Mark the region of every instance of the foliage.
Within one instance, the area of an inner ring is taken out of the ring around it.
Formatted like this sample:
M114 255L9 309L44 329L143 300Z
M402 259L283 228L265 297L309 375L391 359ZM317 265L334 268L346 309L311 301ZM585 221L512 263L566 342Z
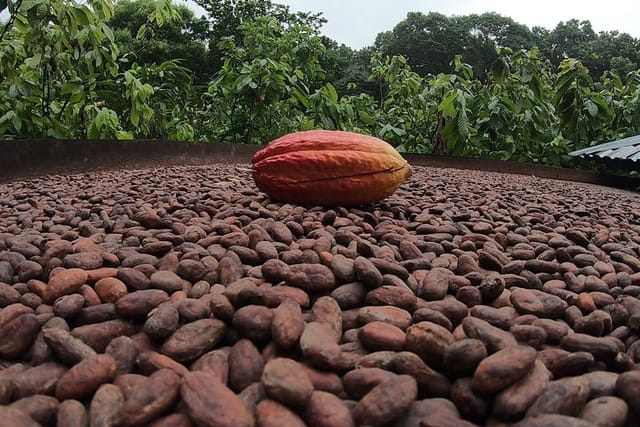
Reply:
M494 47L509 47L515 49L531 49L535 44L535 37L532 31L526 26L513 21L511 18L502 16L494 12L489 12L478 15L474 14L454 18L455 22L463 27L475 37L481 40L494 43Z
M13 5L10 9L11 16L0 41L0 74L4 77L0 83L0 132L5 138L26 135L33 137L70 137L69 129L87 128L91 121L96 119L101 108L94 105L97 80L101 77L113 78L117 73L118 48L113 42L113 33L105 24L103 19L112 16L113 5L103 0L80 4L57 1L34 0Z
M601 128L606 128L612 118L612 112L602 95L593 89L593 81L587 70L581 62L574 59L567 59L560 63L554 98L560 120L560 124L566 137L572 140L576 148L581 148L593 141L598 141Z
M605 72L598 87L606 103L612 111L613 118L609 126L603 130L604 135L600 138L608 141L621 138L632 135L636 135L640 134L640 70L636 70L628 73L622 77L612 72Z
M437 13L424 14L411 11L404 20L400 22L390 31L378 34L375 47L388 56L404 55L413 69L421 75L451 72L450 63L456 55L462 55L478 77L482 78L496 58L496 49L505 47L528 50L536 46L540 49L540 55L556 66L568 58L579 59L590 72L592 76L599 77L608 69L623 75L640 67L640 41L625 33L613 32L595 33L590 22L573 19L561 22L551 31L540 27L528 28L496 13L473 14L464 16L447 16Z
M589 21L581 21L573 19L565 22L561 22L549 33L548 42L550 49L547 53L547 57L553 64L557 65L566 58L585 58L588 54L586 50L587 45L594 41L597 36L593 29Z
M148 67L139 66L135 63L123 68L122 58L112 30L106 23L114 15L114 4L109 0L91 0L85 3L65 0L30 0L10 4L10 17L4 28L0 42L0 133L1 139L16 138L179 138L190 139L195 135L184 122L184 101L180 100L190 87L190 77L175 61ZM156 2L149 20L157 25L175 17L175 11L166 0Z
M548 65L541 58L538 49L528 51L505 48L499 51L500 56L490 69L490 82L480 90L479 102L475 109L478 113L478 140L482 148L477 154L482 156L531 162L550 163L558 163L559 150L566 152L566 147L558 133L557 119L554 106L548 94L552 91L552 75Z
M379 54L373 56L371 61L372 69L370 80L374 80L379 86L379 113L374 115L378 127L375 133L381 138L397 146L399 150L413 152L429 152L432 146L430 135L435 125L433 110L434 104L426 91L425 80L416 73L412 71L404 57L396 56L389 58Z
M207 36L210 59L212 68L216 70L222 67L224 60L225 53L219 43L226 37L231 37L241 44L243 35L242 24L248 24L261 17L271 17L286 27L291 26L307 26L312 28L315 34L326 20L319 14L300 12L292 14L288 6L271 2L270 0L194 0L197 4L207 11L210 27Z
M109 25L114 30L115 41L124 57L130 62L151 66L170 60L180 59L182 65L187 67L193 72L195 82L207 85L213 74L212 64L205 45L208 35L208 21L203 18L196 18L191 10L183 5L174 7L176 13L166 19L156 14L158 2L151 0L121 0L116 3L113 17L109 20ZM163 23L160 27L157 22Z
M615 32L595 34L588 21L566 21L551 31L526 27L494 13L456 17L412 12L392 30L378 36L375 46L355 51L318 34L323 17L312 14L292 14L287 7L264 0L198 0L210 16L200 20L184 7L174 7L169 0L87 0L20 0L8 3L9 21L0 25L0 139L29 138L107 139L120 138L146 138L241 142L262 144L291 131L319 128L349 130L383 137L401 151L471 156L568 166L568 151L640 133L640 76L637 39Z
M379 34L376 41L376 48L386 55L391 56L404 56L412 68L421 75L434 74L451 70L448 65L453 57L452 53L464 54L466 43L471 36L466 32L464 28L453 25L449 18L442 14L433 12L426 15L419 12L409 12L406 19L397 24L390 32Z
M242 39L239 44L233 37L224 38L220 43L220 49L223 53L224 64L208 88L209 104L207 115L217 119L213 122L205 120L204 126L211 132L208 136L213 139L223 141L262 143L291 130L291 115L295 113L295 99L306 99L309 84L316 81L324 75L318 59L324 48L310 27L298 24L285 27L273 17L260 17L251 23L241 25Z
M566 152L613 135L611 128L616 112L607 104L614 101L618 110L626 115L626 121L618 120L630 132L640 124L637 117L638 110L632 102L638 94L624 85L610 73L607 81L594 81L580 61L564 61L555 75L552 65L543 59L538 49L520 50L505 48L497 50L497 58L483 81L477 79L471 66L458 55L451 64L454 72L422 77L411 69L405 57L374 54L371 60L369 81L376 86L375 96L367 94L341 96L330 82L312 92L298 79L290 79L291 65L263 60L259 64L272 66L267 72L248 77L255 68L245 61L238 61L239 71L223 69L212 88L224 95L216 104L223 112L235 108L238 113L239 130L245 132L245 136L228 127L236 137L229 139L261 143L292 130L317 128L354 130L377 135L395 145L402 151L466 155L561 165L567 162ZM252 126L278 116L270 126ZM275 40L265 41L270 37L277 37L272 31L262 43L269 47ZM259 88L257 81L271 88L271 92ZM256 103L256 92L267 94ZM607 87L617 88L617 92L608 95ZM251 57L260 58L252 44L254 50ZM225 139L219 134L214 140Z
M372 48L363 48L359 50L355 50L343 44L339 44L326 36L321 36L321 41L325 49L324 54L319 58L320 64L325 72L325 82L331 82L338 92L349 95L354 95L365 93L376 96L376 88L373 82L368 81L370 64L371 57L377 52Z

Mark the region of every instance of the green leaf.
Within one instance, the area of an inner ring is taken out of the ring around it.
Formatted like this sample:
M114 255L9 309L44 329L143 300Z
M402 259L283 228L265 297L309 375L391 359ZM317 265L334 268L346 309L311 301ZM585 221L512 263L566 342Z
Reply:
M136 39L138 39L139 40L144 38L146 34L147 30L147 26L146 24L142 24L139 28L136 35Z
M2 124L11 121L16 116L16 112L14 110L10 110L1 116L0 117L0 124Z
M590 100L587 100L585 104L585 106L587 110L588 113L593 117L597 116L598 112L598 107L595 103Z
M504 58L500 57L492 65L490 71L493 76L495 80L501 80L505 77L508 72L508 66Z
M78 7L70 6L69 11L73 16L77 22L84 26L90 25L93 21L93 18L84 7Z
M133 134L131 132L127 131L117 131L116 134L116 139L121 140L133 140L134 138Z
M240 91L242 90L252 82L252 78L251 75L245 75L239 80L236 86L236 90Z
M450 117L454 116L456 112L454 104L458 97L458 93L454 91L453 92L443 99L443 100L438 106L438 111L441 111L446 117Z
M366 110L362 110L358 110L358 115L361 120L368 125L372 125L376 123Z
M331 83L327 83L324 88L325 89L324 91L325 93L333 104L337 104L338 100L338 96L337 92L335 88Z
M36 68L40 67L42 59L42 54L41 52L37 52L31 57L25 60L25 64L30 68Z
M524 67L524 69L522 71L522 82L524 83L528 83L533 79L534 75L533 70L530 68L532 67Z
M84 88L82 82L78 81L71 81L66 83L65 83L62 88L60 94L65 95L72 94L78 92L82 92Z
M613 114L610 106L602 97L596 96L590 99L593 103L597 105L599 109L599 112L605 115L605 116L609 116Z
M162 10L160 6L156 6L155 12L154 12L152 21L154 21L160 26L164 25L164 15Z
M30 27L29 21L27 17L25 15L19 14L17 15L13 15L16 17L14 21L14 24L17 30L22 33L26 33L29 31Z
M17 133L21 133L20 132L22 128L22 120L18 115L14 115L11 120L11 122Z
M114 43L114 34L112 30L109 26L104 23L101 23L101 29L110 42Z
M114 1L110 0L101 0L101 6L102 12L106 20L108 21L112 18L114 10Z
M515 104L511 98L505 96L500 99L501 102L504 107L510 111L508 112L515 112L519 111L520 108L521 110L521 100L519 100L520 105Z
M140 120L140 112L139 114L138 110L132 110L130 119L132 124L137 128Z
M294 87L292 91L292 94L293 98L302 104L305 108L309 108L310 104L308 97L298 88Z
M44 4L45 4L46 0L23 0L20 5L20 13L24 13L39 5Z
M459 114L457 122L458 131L462 139L466 139L469 135L470 131L470 125L467 114L463 109Z

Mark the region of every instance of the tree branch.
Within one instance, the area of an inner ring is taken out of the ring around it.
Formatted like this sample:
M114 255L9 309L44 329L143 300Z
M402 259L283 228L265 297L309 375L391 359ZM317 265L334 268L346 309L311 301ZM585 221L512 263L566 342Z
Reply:
M3 40L5 35L13 24L15 20L19 10L22 4L23 0L18 0L17 5L16 3L15 11L11 14L9 19L5 25L1 34L0 35L0 42ZM6 7L7 2L5 0L1 0L4 6L5 7L0 7L0 11L4 10Z

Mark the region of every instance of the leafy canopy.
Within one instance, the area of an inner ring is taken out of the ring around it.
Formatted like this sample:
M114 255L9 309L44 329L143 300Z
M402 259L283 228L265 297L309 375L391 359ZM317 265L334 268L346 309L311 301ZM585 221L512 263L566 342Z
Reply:
M378 35L374 46L356 51L320 35L322 15L290 12L288 7L265 0L198 0L208 15L197 19L189 9L175 6L168 0L13 0L0 4L10 12L8 21L0 24L0 139L49 138L81 139L146 138L244 142L262 144L288 132L317 128L349 130L378 135L402 151L476 156L560 165L568 165L567 151L640 133L640 76L637 40L626 34L610 32L595 34L588 21L569 20L551 30L528 28L496 13L451 17L435 13L411 13L392 30Z

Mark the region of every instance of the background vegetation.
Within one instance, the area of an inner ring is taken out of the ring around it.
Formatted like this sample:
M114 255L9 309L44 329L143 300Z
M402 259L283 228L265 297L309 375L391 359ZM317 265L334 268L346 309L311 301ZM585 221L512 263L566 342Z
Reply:
M0 24L0 139L41 138L87 139L144 138L264 143L291 131L316 128L352 130L379 136L403 151L478 156L558 165L568 163L568 151L640 133L640 41L622 32L594 32L589 21L562 21L552 30L530 28L494 13L449 17L436 13L411 13L392 30L378 35L373 45L357 51L321 35L322 15L291 12L288 7L265 0L196 0L208 13L199 19L186 7L173 5L170 0L0 0L0 8L9 18Z

